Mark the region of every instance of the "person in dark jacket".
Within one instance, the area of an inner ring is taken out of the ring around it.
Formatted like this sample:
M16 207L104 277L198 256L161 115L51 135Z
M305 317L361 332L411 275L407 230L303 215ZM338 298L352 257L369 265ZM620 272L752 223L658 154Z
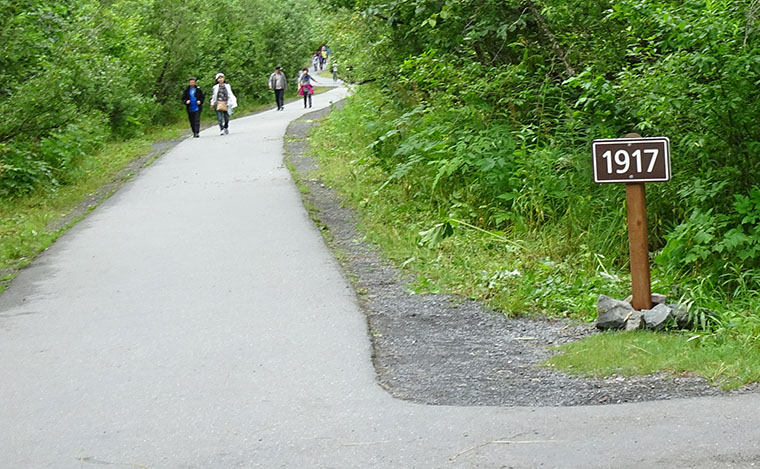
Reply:
M189 80L188 87L183 92L182 97L182 101L186 106L191 129L195 138L199 138L200 124L200 117L202 106L204 99L204 94L201 89L196 86L196 79L192 76Z

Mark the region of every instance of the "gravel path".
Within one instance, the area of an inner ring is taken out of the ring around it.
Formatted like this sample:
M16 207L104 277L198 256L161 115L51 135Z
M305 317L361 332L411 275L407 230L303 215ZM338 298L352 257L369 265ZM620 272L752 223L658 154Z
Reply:
M757 390L757 386L728 392L723 391L699 377L655 375L627 378L615 376L604 379L574 377L539 365L554 353L549 346L573 341L597 332L589 325L562 320L506 319L501 314L483 309L478 303L449 295L413 295L406 293L404 286L409 280L380 256L376 248L363 240L363 236L357 232L354 214L343 206L337 194L309 175L318 165L309 153L306 134L326 114L326 110L305 116L290 125L286 139L285 156L298 173L296 177L311 190L304 198L317 209L313 215L324 230L329 230L328 242L333 250L341 253L339 258L348 277L352 279L366 315L373 346L373 358L379 383L395 397L424 404L472 406L559 406L594 405L745 393Z

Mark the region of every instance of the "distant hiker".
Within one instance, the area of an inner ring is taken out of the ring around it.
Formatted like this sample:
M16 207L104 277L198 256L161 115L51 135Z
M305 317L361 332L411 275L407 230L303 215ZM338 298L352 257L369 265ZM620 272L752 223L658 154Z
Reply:
M193 137L198 138L200 129L200 118L202 106L204 99L204 94L201 89L196 86L196 77L191 77L188 81L188 85L183 92L181 100L186 106L191 129L193 133Z
M232 108L237 107L237 100L231 89L230 85L225 82L225 75L222 73L217 73L215 78L217 82L214 86L210 105L212 109L216 110L217 117L220 129L220 135L224 135L228 134L229 116Z
M328 57L327 49L324 45L321 47L320 54L320 70L322 70L324 65L327 61Z
M320 59L319 52L315 52L313 55L312 60L312 65L315 72L318 70L319 63Z
M320 54L323 60L323 63L326 63L329 57L328 49L327 49L326 45L323 45L320 50Z
M334 82L337 81L338 65L337 61L334 58L332 61L332 77Z
M287 88L287 80L279 65L275 67L275 71L270 75L268 83L268 88L274 91L277 106L277 110L279 111L284 109L284 93Z
M303 96L304 100L304 108L307 108L307 96L308 98L308 106L310 109L312 106L312 102L313 88L311 82L319 83L318 81L309 75L308 68L304 68L302 73L299 79L299 95Z

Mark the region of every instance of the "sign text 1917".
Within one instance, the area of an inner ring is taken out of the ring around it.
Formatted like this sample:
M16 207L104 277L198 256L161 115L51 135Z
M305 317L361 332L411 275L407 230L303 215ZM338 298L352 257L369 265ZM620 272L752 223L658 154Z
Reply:
M600 139L593 141L592 146L594 178L595 183L627 183L664 182L670 180L670 143L667 137Z

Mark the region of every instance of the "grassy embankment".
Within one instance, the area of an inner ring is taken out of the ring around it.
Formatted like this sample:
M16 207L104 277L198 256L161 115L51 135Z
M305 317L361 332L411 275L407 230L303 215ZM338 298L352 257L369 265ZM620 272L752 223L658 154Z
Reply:
M373 142L366 129L373 124L360 103L353 103L340 112L331 114L312 138L312 143L323 164L318 176L337 191L360 214L360 229L399 267L413 273L416 279L410 287L410 293L441 292L453 293L483 301L487 306L508 315L542 315L566 317L587 321L595 320L595 304L599 293L621 298L628 294L630 280L625 270L613 271L596 255L564 256L566 238L530 232L511 233L487 232L478 227L452 220L456 232L433 246L424 242L426 234L441 217L440 209L414 197L415 188L401 183L388 184L389 175L374 163L367 147ZM673 374L695 373L727 388L760 380L760 348L753 339L725 331L719 332L672 331L668 333L635 332L598 334L587 340L561 347L563 353L547 363L570 372L597 376L642 374L661 372ZM653 287L667 289L655 278Z

